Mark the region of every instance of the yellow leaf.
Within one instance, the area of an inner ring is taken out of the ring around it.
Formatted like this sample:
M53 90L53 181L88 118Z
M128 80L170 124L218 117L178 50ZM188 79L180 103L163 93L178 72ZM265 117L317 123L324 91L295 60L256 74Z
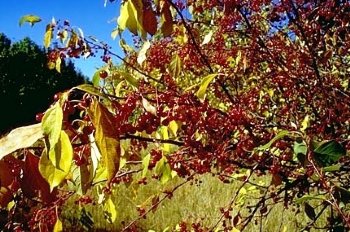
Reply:
M61 59L59 56L56 60L55 67L57 71L57 72L61 73Z
M53 35L53 29L51 24L48 24L46 27L46 31L44 35L44 46L46 49L50 46Z
M55 145L49 152L48 155L46 148L40 158L39 165L39 170L44 179L49 183L51 191L62 182L69 173L73 158L73 149L68 136L62 129L59 140Z
M62 223L58 217L54 226L53 232L59 232L63 231L63 227Z
M115 222L115 221L117 217L117 211L115 205L111 199L112 198L108 198L104 204L104 214L108 222L111 223Z
M232 232L239 232L241 231L236 228L234 226L231 231Z
M148 167L150 162L151 155L149 154L147 154L142 160L142 168L143 166L142 176L143 178L146 177L147 171L148 171Z
M204 77L200 85L199 89L196 94L196 95L199 99L203 100L205 99L206 91L208 86L213 80L217 75L218 74L209 74L208 76Z
M309 115L306 115L301 124L301 128L300 129L301 131L305 131L310 125L310 119Z
M19 26L21 26L26 22L27 22L32 26L36 23L40 22L41 20L42 19L38 16L29 14L27 15L25 15L20 18L19 22Z
M171 132L174 136L177 136L177 132L179 127L175 120L174 120L170 121L170 122L168 126Z
M115 126L113 114L109 110L98 101L94 101L90 109L89 114L92 120L93 124L96 129L95 134L96 143L99 150L101 154L101 159L102 165L107 168L107 177L109 181L114 177L117 172L119 168L120 158L120 149L119 136Z

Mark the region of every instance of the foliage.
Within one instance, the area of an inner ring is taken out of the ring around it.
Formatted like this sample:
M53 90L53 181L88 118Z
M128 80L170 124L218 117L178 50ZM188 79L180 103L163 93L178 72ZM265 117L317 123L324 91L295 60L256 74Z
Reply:
M124 58L110 50L108 46L91 37L84 37L82 31L73 27L66 21L61 24L49 23L45 35L45 46L51 43L53 31L59 35L57 47L50 51L49 65L55 68L66 57L87 57L99 51L103 52L102 59L106 64L94 76L94 86L82 85L67 91L47 110L43 119L44 147L23 149L16 155L9 155L3 158L4 165L17 165L19 171L28 157L40 157L38 169L49 185L55 200L50 201L38 195L43 207L31 215L31 223L21 225L35 229L44 224L45 229L52 229L59 218L59 208L73 193L90 195L94 185L101 190L95 200L83 195L79 204L97 202L103 205L107 220L114 221L117 216L116 207L110 196L114 186L123 183L148 184L148 173L165 185L176 176L183 178L183 182L153 198L151 204L137 208L140 217L125 225L124 231L132 231L137 220L144 218L165 200L171 198L179 188L192 181L200 174L211 173L224 182L242 180L241 184L229 203L221 209L218 221L209 227L201 227L200 223L191 226L196 231L232 231L244 230L255 218L268 216L274 203L283 203L286 208L300 203L310 221L303 225L305 230L315 227L320 216L326 212L331 212L324 230L349 230L349 158L350 140L349 42L349 19L350 3L346 1L269 1L265 0L239 1L232 0L218 1L127 0L122 2L118 25L111 35L119 40L125 54ZM1 203L10 208L8 228L15 225L18 207L9 207L32 199L12 188L12 183L19 177L14 174L12 178L1 182L5 190ZM254 181L254 176L271 175L271 181L262 185ZM134 35L134 46L126 45L123 35L127 30ZM248 202L246 196L251 187L256 188L256 201ZM73 147L73 163L61 165L62 157L70 154ZM111 55L123 60L122 65L113 65ZM56 169L64 173L54 183L51 175L56 175ZM78 99L74 96L78 89L86 93ZM140 172L143 177L133 180L134 174ZM11 194L18 196L21 200L11 201ZM188 225L183 225L179 231L189 231ZM42 172L50 168L54 171ZM44 218L43 214L53 215Z
M0 131L4 132L19 126L35 122L35 115L47 109L52 101L52 96L56 93L67 89L84 82L84 76L75 70L73 63L68 61L62 64L62 72L58 73L47 68L47 61L51 58L47 56L43 49L27 38L17 42L13 43L4 35L0 33L0 100L1 106L7 111L1 115Z

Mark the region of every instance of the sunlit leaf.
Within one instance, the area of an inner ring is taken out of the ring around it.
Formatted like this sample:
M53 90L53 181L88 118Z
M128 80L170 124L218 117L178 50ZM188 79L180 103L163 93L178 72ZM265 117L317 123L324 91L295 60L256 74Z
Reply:
M112 198L109 198L105 201L104 206L104 214L108 222L111 223L115 222L115 221L117 217L117 211L114 202L110 199Z
M74 88L81 90L85 92L93 95L98 96L104 99L107 99L107 96L104 94L97 88L92 85L88 84L84 84L77 86Z
M142 98L142 104L145 110L150 113L154 115L158 114L157 113L156 107L151 104L146 98Z
M34 26L34 24L40 22L41 20L42 19L38 16L30 14L26 15L25 15L20 18L19 22L19 26L21 26L26 22L30 24L32 26Z
M46 31L44 35L44 46L46 49L50 46L52 38L53 38L53 29L51 24L48 24L46 27Z
M176 121L175 120L171 120L173 121L170 121L168 126L170 131L171 132L173 136L177 136L177 132L179 127Z
M213 35L213 31L211 29L208 34L205 35L203 40L202 45L208 44L210 41Z
M115 124L113 115L109 112L107 108L97 101L94 101L89 112L91 118L94 126L96 130L95 133L95 138L97 146L101 154L101 161L107 169L108 179L109 181L114 177L117 172L119 168L120 158L120 149L119 136Z
M32 145L41 138L43 137L43 131L41 127L41 123L40 123L32 125L23 127L22 127L12 130L9 134L4 137L0 139L0 159L1 159L6 155L11 153L19 149L25 148L30 146Z
M172 75L173 79L174 78L180 77L179 76L181 72L182 66L182 62L179 56L177 55L179 54L175 54L172 59L169 66L169 70Z
M204 77L199 87L199 89L196 93L196 95L199 99L203 100L205 99L206 91L209 85L217 75L218 74L209 74L208 76Z
M61 131L61 136L60 134L59 140L55 145L48 153L45 149L40 158L39 165L39 170L44 179L49 183L51 192L55 187L61 184L70 171L71 166L73 158L73 149L68 136L64 131Z
M53 229L53 232L59 232L63 231L63 225L59 218L57 218L56 222Z
M60 57L58 55L58 58L56 60L55 67L57 72L61 73L61 61L62 61Z
M141 66L143 63L146 59L146 54L151 45L149 41L148 41L144 42L144 43L141 49L138 54L137 61Z
M142 177L146 177L147 171L148 171L148 167L150 162L151 155L149 154L147 154L142 160L142 165L143 169L142 173Z
M303 131L305 131L310 125L310 116L308 115L307 114L301 123L301 127L300 130Z
M118 71L121 76L127 81L127 83L136 88L137 88L139 84L137 80L136 78L135 80L135 77L129 73L122 71Z
M44 117L43 115L42 124L42 129L45 136L48 136L49 142L49 150L50 148L55 146L55 145L58 141L61 133L63 117L63 112L59 102L56 102L53 106L46 111Z

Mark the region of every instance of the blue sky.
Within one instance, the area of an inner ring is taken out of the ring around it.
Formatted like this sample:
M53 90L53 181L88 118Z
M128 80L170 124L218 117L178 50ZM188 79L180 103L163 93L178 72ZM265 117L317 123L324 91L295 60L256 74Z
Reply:
M116 24L115 19L119 14L119 8L120 0L113 3L109 3L104 8L104 0L66 0L54 1L50 0L46 1L32 0L0 0L0 32L4 33L13 41L17 41L25 37L29 37L38 44L42 46L45 29L46 24L50 22L52 18L64 20L69 20L72 26L80 27L84 32L85 36L91 35L109 44L114 52L121 54L117 40L112 40L110 35ZM90 58L86 60L80 59L75 61L76 67L89 77L91 77L97 68L104 64L99 58ZM32 27L28 23L19 28L19 19L25 14L33 14L41 17L43 21Z

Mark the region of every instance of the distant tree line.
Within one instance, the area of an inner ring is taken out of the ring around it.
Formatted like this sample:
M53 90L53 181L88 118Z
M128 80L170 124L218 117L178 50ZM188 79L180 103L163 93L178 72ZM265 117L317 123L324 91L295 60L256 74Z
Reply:
M76 70L72 61L62 62L61 74L54 70L50 70L47 65L47 55L43 49L27 37L22 40L14 43L4 34L0 32L0 126L0 133L6 132L13 128L35 122L35 117L37 113L46 110L53 100L54 94L82 83L86 81L82 73Z

